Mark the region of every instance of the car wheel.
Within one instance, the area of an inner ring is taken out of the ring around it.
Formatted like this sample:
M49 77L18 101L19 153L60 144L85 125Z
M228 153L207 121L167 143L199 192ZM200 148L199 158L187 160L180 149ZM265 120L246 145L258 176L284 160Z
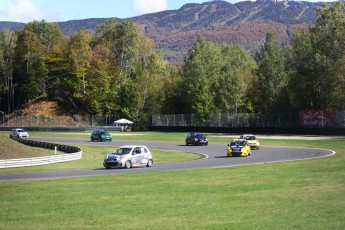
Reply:
M151 167L153 165L153 161L151 160L152 159L148 160L146 167Z
M127 169L131 168L131 162L130 161L126 161L124 167Z
M12 138L12 135L10 135L10 138Z

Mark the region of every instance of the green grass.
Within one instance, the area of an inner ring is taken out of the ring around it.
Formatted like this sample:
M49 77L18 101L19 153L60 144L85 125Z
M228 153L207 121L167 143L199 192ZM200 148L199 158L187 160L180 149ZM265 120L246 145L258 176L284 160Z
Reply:
M184 142L187 133L164 132L111 132L109 133L113 135L113 140L139 140L137 139L144 141L165 141ZM84 138L88 140L90 139L90 136L91 132L77 132L73 133L69 132L29 132L32 137L36 136L57 137L61 137L65 138L66 136L76 138Z
M185 139L188 133L186 132L109 132L113 135L113 140L132 140L153 141L176 142L185 143ZM68 137L75 138L84 138L90 141L90 132L29 132L31 137L59 137L64 138ZM215 134L206 134L211 143L217 143L227 143L231 139L227 136ZM240 135L232 135L232 137L237 137Z
M192 229L345 229L345 137L337 140L308 141L300 140L261 140L271 144L289 146L289 145L332 149L338 152L333 156L324 158L300 161L225 168L184 170L162 172L132 173L128 174L42 181L0 182L0 229Z

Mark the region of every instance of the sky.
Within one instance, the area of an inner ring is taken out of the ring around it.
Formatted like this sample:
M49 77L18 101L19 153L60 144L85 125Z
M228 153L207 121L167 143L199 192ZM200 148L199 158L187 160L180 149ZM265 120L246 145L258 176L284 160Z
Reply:
M201 3L209 1L207 0L0 0L0 21L22 22L25 23L31 22L35 20L44 20L48 22L61 22L70 20L74 20L92 18L107 18L114 17L123 19L145 14L150 13L158 12L166 10L176 10L188 3ZM334 0L307 0L311 2L320 1L324 2ZM226 0L231 3L235 3L240 0Z

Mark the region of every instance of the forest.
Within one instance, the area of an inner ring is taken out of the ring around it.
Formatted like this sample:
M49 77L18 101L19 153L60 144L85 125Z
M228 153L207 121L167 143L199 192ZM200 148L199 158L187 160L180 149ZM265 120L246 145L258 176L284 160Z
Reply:
M59 101L73 114L118 115L145 125L152 115L163 114L195 114L202 118L216 112L252 113L269 112L289 112L309 109L336 110L345 110L345 25L344 2L338 1L330 5L325 5L316 10L317 19L315 24L310 24L307 30L295 29L291 44L283 46L277 42L277 35L273 32L267 33L264 44L254 53L250 53L243 48L233 44L216 44L206 40L201 34L194 45L185 56L183 65L179 66L164 61L164 50L155 50L153 42L140 31L131 20L126 20L119 23L113 18L102 23L92 35L84 29L69 37L64 36L56 23L49 23L43 20L30 22L22 29L15 31L7 29L0 31L0 116L14 113L23 106L39 97Z

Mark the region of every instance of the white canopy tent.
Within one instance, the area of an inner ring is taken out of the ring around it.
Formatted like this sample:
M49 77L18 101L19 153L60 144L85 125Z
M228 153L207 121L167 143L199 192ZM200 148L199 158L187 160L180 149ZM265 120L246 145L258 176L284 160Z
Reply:
M116 120L114 123L118 125L128 125L133 124L133 122L129 120L122 118L123 119Z
M123 118L115 121L114 120L114 125L117 126L122 126L123 130L121 131L131 131L130 125L131 125L134 123L131 121Z

